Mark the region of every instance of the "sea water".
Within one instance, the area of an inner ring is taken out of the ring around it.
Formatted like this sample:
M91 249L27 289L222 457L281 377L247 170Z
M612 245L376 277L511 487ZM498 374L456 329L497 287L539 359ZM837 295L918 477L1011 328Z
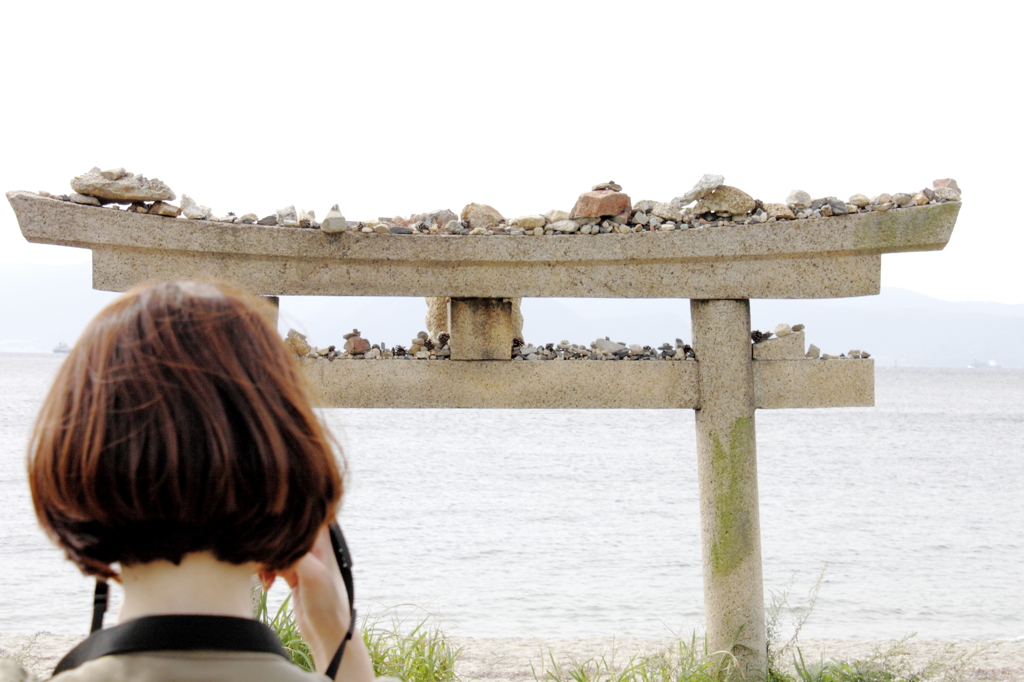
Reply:
M437 618L449 633L467 636L686 636L701 629L703 592L693 413L687 410L331 410L321 412L343 445L349 469L341 521L354 556L358 609L372 617ZM1024 370L876 369L876 407L759 411L756 417L765 600L787 598L784 622L805 612L818 579L821 583L802 637L873 639L892 637L1014 639L1024 635ZM23 458L31 425L62 357L0 353L0 631L78 633L88 628L92 585L45 538L36 524L27 489ZM280 586L272 593L275 604L285 596Z

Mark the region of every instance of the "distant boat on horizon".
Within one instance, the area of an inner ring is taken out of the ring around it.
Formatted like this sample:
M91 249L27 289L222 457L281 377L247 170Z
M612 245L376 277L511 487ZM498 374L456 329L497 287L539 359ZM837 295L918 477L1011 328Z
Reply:
M993 359L986 362L980 362L976 359L969 363L967 367L975 369L980 368L1000 368L1001 366L997 360Z
M63 342L59 342L53 349L53 353L63 353L65 354L70 352L71 348L69 345Z

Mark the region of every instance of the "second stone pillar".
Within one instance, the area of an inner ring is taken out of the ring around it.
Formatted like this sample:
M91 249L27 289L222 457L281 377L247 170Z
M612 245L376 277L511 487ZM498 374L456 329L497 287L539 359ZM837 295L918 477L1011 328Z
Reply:
M754 420L754 397L749 300L691 300L691 313L699 373L700 398L696 416L705 603L709 652L727 652L735 657L746 681L766 679L766 642Z

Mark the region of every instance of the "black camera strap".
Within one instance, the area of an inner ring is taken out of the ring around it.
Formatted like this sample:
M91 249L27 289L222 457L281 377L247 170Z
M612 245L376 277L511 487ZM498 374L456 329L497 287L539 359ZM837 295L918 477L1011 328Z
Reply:
M108 607L109 597L109 586L106 580L97 579L94 594L93 612L91 625L90 634L94 633L98 630L102 629L104 616Z
M88 661L109 655L165 651L222 651L272 653L291 660L273 631L267 626L252 619L227 616L195 615L162 615L141 617L110 628L95 631L62 659L54 670L54 675L77 667Z
M354 607L354 583L351 569L352 565L351 555L348 549L342 532L337 522L332 522L329 527L330 536L335 555L344 583L350 606L350 621L347 633L335 653L325 673L328 678L335 679L346 645L353 635L356 618L356 611Z

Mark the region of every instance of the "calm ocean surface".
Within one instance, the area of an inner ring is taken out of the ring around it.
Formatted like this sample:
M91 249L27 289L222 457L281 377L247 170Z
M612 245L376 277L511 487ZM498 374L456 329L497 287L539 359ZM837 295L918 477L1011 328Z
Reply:
M691 411L475 410L326 410L324 416L345 447L351 473L341 519L355 559L358 608L364 613L412 604L439 617L449 633L467 636L661 636L700 629L703 614L694 428ZM827 563L817 605L801 636L864 639L897 637L1018 639L1024 636L1024 370L914 369L878 368L875 408L759 411L757 421L765 591L789 589L790 603L806 607L807 593ZM92 585L41 535L33 515L24 474L24 452L31 424L62 356L0 353L0 631L82 633L88 627Z

